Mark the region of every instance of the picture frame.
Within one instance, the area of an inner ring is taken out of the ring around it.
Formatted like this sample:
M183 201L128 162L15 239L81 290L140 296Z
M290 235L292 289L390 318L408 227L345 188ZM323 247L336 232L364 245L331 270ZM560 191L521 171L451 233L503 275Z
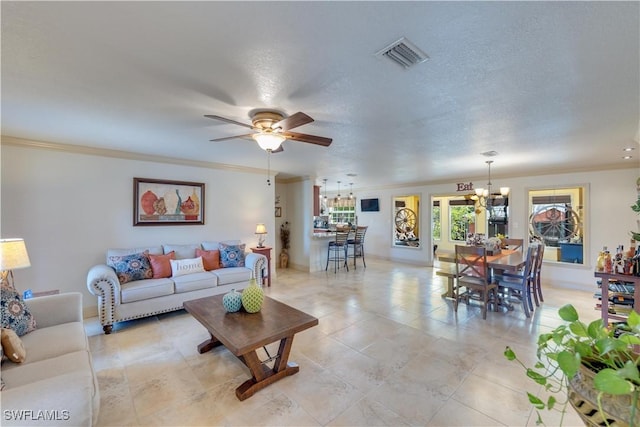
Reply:
M275 217L281 217L282 215L281 207L275 207Z
M179 225L205 225L205 183L157 179L135 177L133 181L133 226L156 226Z

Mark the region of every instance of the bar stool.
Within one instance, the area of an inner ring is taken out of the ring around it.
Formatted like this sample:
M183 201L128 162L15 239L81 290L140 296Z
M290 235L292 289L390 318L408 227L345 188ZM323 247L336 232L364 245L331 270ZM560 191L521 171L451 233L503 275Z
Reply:
M327 261L325 271L328 269L329 262L333 260L334 266L334 274L340 266L340 262L344 265L348 272L347 257L347 240L349 235L349 231L336 231L335 239L329 242L328 244Z
M347 239L347 258L353 258L354 270L356 267L356 258L361 257L364 266L366 269L366 265L364 251L364 242L365 236L368 226L357 226L355 232L355 236L351 239ZM349 256L349 247L352 251Z

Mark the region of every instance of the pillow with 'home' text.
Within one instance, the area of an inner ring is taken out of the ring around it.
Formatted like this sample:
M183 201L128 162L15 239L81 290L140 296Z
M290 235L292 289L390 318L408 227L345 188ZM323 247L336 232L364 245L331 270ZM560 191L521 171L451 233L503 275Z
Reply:
M172 272L172 277L175 277L190 274L197 273L205 271L203 264L202 256L197 258L176 260L170 260Z

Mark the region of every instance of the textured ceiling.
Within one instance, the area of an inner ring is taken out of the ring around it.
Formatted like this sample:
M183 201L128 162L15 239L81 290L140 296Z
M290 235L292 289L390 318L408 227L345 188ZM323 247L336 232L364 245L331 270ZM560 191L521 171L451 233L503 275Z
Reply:
M498 151L492 171L495 176L531 175L546 172L640 165L638 139L640 111L640 2L72 2L2 2L2 135L46 141L91 146L266 169L267 155L251 140L239 139L213 143L210 139L247 133L244 127L203 118L211 113L249 124L249 111L258 108L274 108L290 114L301 110L317 120L294 131L334 138L329 149L293 141L284 142L285 152L271 155L271 168L286 176L314 176L319 184L326 177L330 191L338 181L354 183L354 188L413 183L466 180L487 174L482 151ZM374 54L403 35L429 55L430 60L407 70ZM635 146L632 161L622 159L623 147Z

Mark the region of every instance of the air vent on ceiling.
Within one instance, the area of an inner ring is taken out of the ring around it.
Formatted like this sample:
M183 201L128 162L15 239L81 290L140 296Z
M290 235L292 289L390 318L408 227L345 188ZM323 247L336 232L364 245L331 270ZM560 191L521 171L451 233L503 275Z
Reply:
M429 59L428 55L421 50L406 38L403 37L376 53L376 56L381 57L386 57L406 69L418 64L426 61Z

